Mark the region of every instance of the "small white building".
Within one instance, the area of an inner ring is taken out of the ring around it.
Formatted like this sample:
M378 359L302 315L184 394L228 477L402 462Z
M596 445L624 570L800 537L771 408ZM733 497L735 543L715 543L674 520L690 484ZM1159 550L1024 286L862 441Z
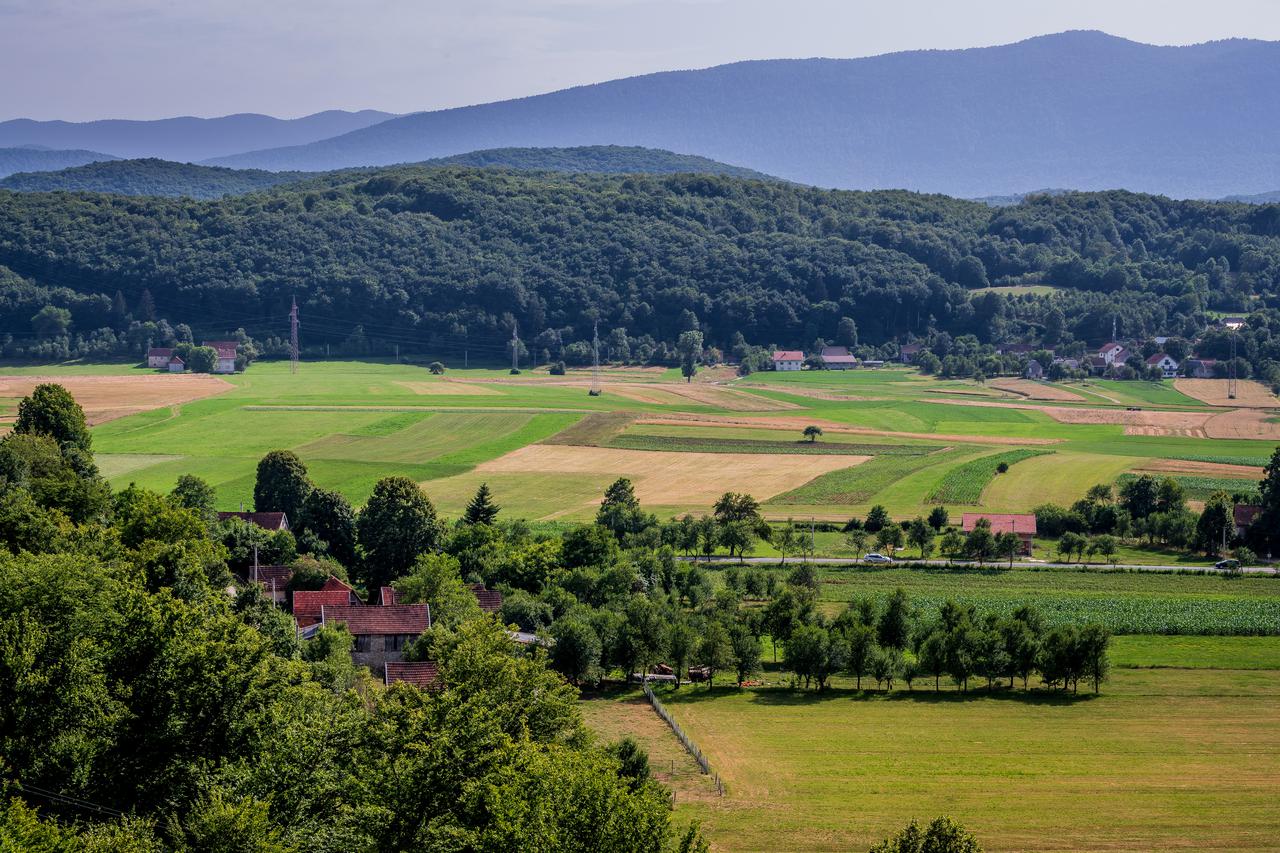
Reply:
M1179 365L1179 363L1166 353L1157 353L1146 360L1147 367L1156 367L1160 368L1163 378L1171 378L1176 377Z
M167 366L170 373L181 373L185 372L185 365L182 359L178 356L174 355L169 361Z
M805 357L803 351L786 351L780 350L773 352L771 358L774 370L779 371L798 371L802 369Z
M147 364L149 368L153 368L160 369L168 367L173 356L174 349L170 348L152 347L147 352Z
M212 373L228 374L234 373L237 349L237 341L205 341L202 346L211 347L217 351L217 358Z
M1115 364L1117 360L1126 350L1123 345L1115 342L1111 342L1106 344L1100 349L1098 354L1108 366ZM1120 363L1127 359L1127 355Z

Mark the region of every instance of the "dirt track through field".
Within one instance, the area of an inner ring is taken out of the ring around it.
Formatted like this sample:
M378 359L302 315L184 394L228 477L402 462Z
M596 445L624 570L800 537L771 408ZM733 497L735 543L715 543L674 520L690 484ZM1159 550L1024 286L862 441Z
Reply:
M1237 384L1237 398L1231 399L1227 396L1229 381L1225 379L1205 379L1183 378L1174 381L1175 390L1211 405L1232 408L1280 408L1280 401L1264 384L1251 380L1240 380Z
M531 473L548 475L547 489L555 490L554 474L599 474L630 477L641 503L656 505L710 505L726 491L746 491L762 501L797 487L822 474L860 464L872 457L861 455L813 455L646 451L563 445L529 445L478 466L478 473ZM564 507L562 514L577 511L581 506Z
M29 395L38 384L55 383L66 388L84 410L89 424L96 425L115 419L163 407L176 405L208 397L232 389L233 385L220 378L205 374L158 374L130 376L0 376L0 397L22 398Z
M703 415L688 413L671 413L673 414L638 418L637 423L643 424L681 426L738 427L790 430L798 433L810 424L819 426L826 432L887 437L894 438L971 443L986 445L1011 445L1016 446L1049 445L1061 443L1062 439L988 436L888 431L870 428L854 427L842 423L821 419L785 417L735 418L731 416Z
M1055 386L1026 379L999 379L986 383L991 387L1012 393L1029 399L1066 402L1085 402L1085 398L1071 391Z

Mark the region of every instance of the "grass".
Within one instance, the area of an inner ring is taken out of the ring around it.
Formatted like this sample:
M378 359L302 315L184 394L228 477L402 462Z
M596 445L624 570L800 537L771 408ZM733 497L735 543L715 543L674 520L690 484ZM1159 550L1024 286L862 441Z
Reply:
M972 505L978 504L985 488L1000 473L999 466L1005 466L1006 470L1026 459L1047 454L1052 451L1029 449L1020 449L981 457L951 469L942 479L935 490L926 496L927 502Z
M1256 669L1280 670L1280 637L1181 637L1137 635L1113 637L1111 660L1113 666L1124 668Z
M640 450L738 453L899 456L923 456L942 448L935 446L876 444L853 442L769 441L738 438L705 437L623 434L606 441L604 446Z
M826 613L834 615L849 601L866 596L881 600L901 587L922 617L930 618L947 599L974 606L980 617L990 613L1005 615L1025 604L1038 608L1050 624L1099 622L1117 634L1226 635L1280 635L1280 579L1264 575L1230 579L1217 575L1074 569L1022 569L950 567L909 568L860 566L847 568L819 568L819 604Z
M976 691L964 698L953 690L899 689L889 696L838 689L823 695L785 689L684 688L666 693L663 701L725 779L727 797L678 800L676 817L700 821L718 850L863 851L910 819L949 814L976 834L987 850L1271 850L1275 844L1275 792L1280 784L1280 717L1273 712L1280 695L1280 673L1274 670L1151 670L1118 668L1099 697Z
M957 449L930 456L878 456L860 465L822 475L799 488L779 495L768 502L769 506L846 505L855 505L865 503L890 486L917 472L928 471L940 479L958 457L973 455L973 449Z

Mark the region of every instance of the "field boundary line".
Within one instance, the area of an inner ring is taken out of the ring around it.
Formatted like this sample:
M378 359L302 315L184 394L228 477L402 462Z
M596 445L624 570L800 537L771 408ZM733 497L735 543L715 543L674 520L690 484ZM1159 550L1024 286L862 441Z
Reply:
M668 725L687 751L698 764L704 775L713 775L709 762L703 753L673 718L653 691L646 680L642 685L644 694L657 714ZM715 775L716 788L719 795L723 797L723 785L719 776Z
M240 407L244 411L266 412L279 411L337 412L449 412L542 414L543 413L576 414L589 413L593 410L565 408L499 407L444 406L357 406L319 405L270 405L256 404Z

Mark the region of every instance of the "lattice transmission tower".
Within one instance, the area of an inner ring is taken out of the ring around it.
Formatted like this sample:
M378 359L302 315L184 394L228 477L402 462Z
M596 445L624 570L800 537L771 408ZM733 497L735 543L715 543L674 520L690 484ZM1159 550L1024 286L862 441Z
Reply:
M299 326L298 309L295 296L292 301L292 305L289 317L290 319L290 345L291 373L296 374L298 369L299 355L299 345L298 330Z
M589 390L589 396L599 396L601 392L600 379L599 375L600 371L599 348L598 327L598 321L593 324L593 360L592 379L591 386Z

